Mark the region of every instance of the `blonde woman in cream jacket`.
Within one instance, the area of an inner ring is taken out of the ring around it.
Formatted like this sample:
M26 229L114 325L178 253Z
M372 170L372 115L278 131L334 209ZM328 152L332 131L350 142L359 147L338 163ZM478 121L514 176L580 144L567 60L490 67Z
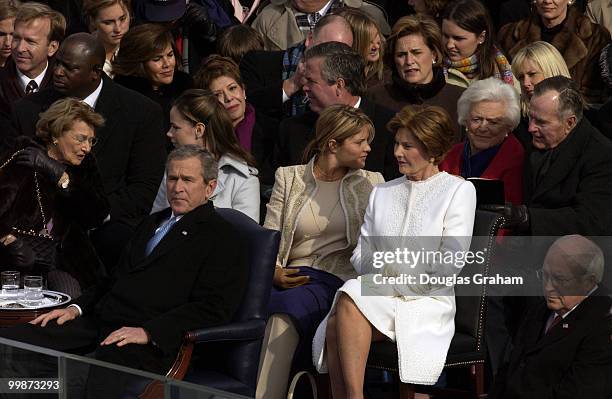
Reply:
M267 208L265 227L278 230L282 232L269 308L270 316L263 345L256 398L285 398L291 369L298 370L309 365L312 339L318 325L328 312L337 289L348 279L355 277L355 271L350 262L352 252L356 246L369 195L375 185L384 182L382 174L363 170L374 133L372 123L362 111L346 105L333 105L324 110L317 121L315 137L306 150L307 164L280 168L276 172L272 196Z

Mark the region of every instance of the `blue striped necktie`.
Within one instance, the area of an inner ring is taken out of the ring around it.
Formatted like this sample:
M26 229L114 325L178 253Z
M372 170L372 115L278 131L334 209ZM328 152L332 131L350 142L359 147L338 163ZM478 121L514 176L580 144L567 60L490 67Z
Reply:
M177 221L177 217L174 216L164 223L158 230L151 238L148 242L145 249L145 256L149 256L154 249Z

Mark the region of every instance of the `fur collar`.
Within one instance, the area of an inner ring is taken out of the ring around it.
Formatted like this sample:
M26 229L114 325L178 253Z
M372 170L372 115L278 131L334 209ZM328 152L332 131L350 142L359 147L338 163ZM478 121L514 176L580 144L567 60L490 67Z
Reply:
M567 64L570 70L583 59L587 56L588 52L587 42L594 33L592 22L587 17L583 15L574 7L569 7L567 18L562 29L554 38L551 43L561 53ZM529 43L541 40L541 27L538 20L539 16L534 14L531 18L519 21L515 26L511 34L516 44L510 49L509 53L513 56L523 47Z

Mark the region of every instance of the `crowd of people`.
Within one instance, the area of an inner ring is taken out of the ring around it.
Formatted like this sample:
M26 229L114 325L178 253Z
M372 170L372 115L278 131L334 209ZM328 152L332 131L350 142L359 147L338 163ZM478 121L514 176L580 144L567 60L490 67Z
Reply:
M443 367L455 330L456 303L453 286L417 283L380 285L371 266L371 252L390 250L382 237L397 237L411 251L468 252L478 209L499 213L505 220L496 244L506 248L505 254L520 251L511 237L550 237L549 248L528 267L527 278L541 278L541 296L501 310L519 317L500 317L509 336L489 341L489 397L494 399L561 398L611 399L612 395L612 301L605 283L605 253L591 237L612 235L612 96L611 5L604 1L544 0L409 0L405 2L352 0L84 0L50 1L0 0L0 269L44 276L47 289L68 293L73 300L68 307L46 313L27 324L0 330L0 336L68 352L92 353L99 359L161 374L170 368L186 330L229 323L242 299L248 276L247 244L214 208L232 208L268 229L281 231L268 308L268 320L260 354L256 399L284 398L295 371L329 374L333 398L363 398L368 354L373 341L391 341L397 345L399 378L405 384L444 385ZM83 392L88 398L120 397L129 380L113 372L91 371ZM440 279L459 274L463 265L433 260L422 261L414 270ZM3 352L0 373L48 373L53 364L25 364ZM504 197L492 204L483 184L473 180L502 182ZM377 273L398 280L408 272L397 262L388 262ZM166 291L163 302L153 293Z

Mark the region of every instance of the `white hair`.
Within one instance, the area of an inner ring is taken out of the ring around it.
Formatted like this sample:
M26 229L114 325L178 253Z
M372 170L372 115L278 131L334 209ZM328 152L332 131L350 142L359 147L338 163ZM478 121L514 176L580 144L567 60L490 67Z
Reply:
M597 244L583 236L575 234L561 237L556 240L553 245L563 250L566 258L574 267L578 269L578 273L586 276L593 275L597 283L601 282L603 278L604 268L604 256L602 251Z
M519 97L514 87L494 77L485 79L475 81L463 92L458 101L457 105L458 121L460 125L466 126L470 116L470 112L474 104L486 101L503 103L505 113L503 122L505 126L513 131L520 123L521 110Z

